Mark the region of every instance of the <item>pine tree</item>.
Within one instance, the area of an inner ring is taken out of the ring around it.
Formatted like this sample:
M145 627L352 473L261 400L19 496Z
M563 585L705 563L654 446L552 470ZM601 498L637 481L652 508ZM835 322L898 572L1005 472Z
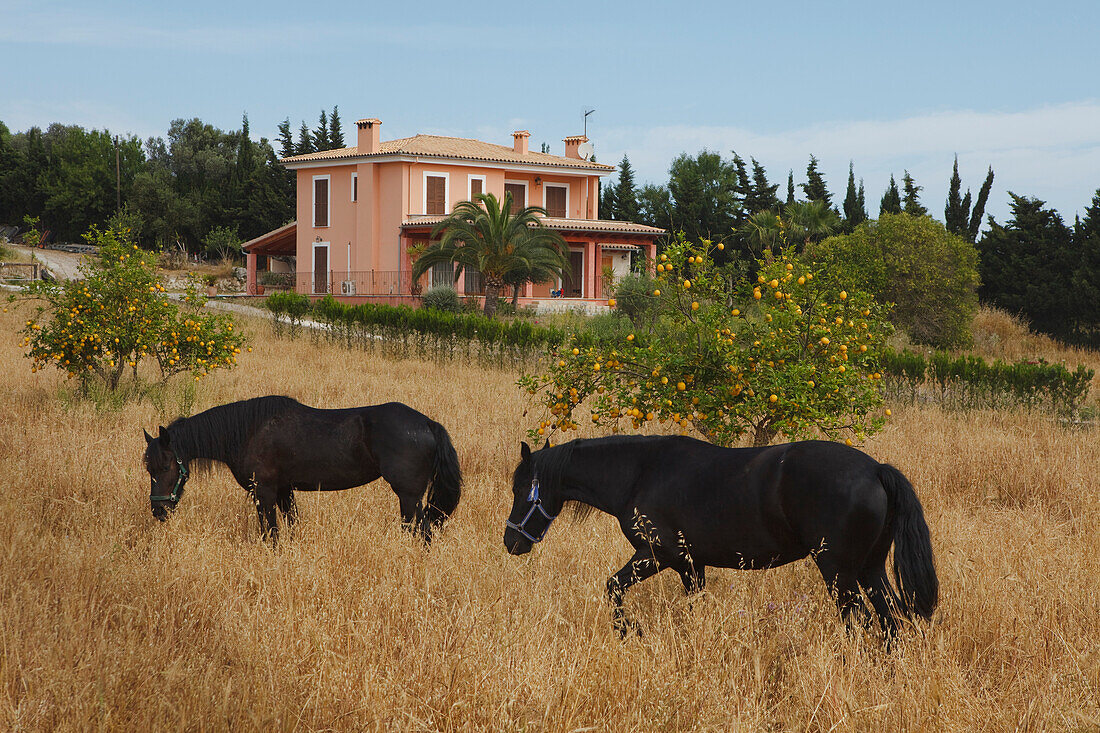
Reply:
M616 218L622 220L636 222L639 215L639 208L635 186L633 170L625 153L620 164L618 183L614 189L614 197L616 213Z
M542 141L541 146L541 152L545 154L549 154L550 152L550 147L548 143Z
M994 173L991 166L990 166L985 180L982 185L970 216L969 225L969 235L971 241L975 241L981 225L986 204L991 191L994 178Z
M890 183L880 202L880 215L884 213L896 214L902 212L900 194L894 177L891 173Z
M955 235L968 236L968 210L963 208L961 194L961 179L958 172L958 159L956 154L954 160L952 176L950 180L948 196L945 206L945 225L948 231Z
M747 211L746 202L751 194L751 180L748 174L745 161L733 150L733 165L736 177L735 191L734 195L735 201L733 215L733 230L738 230L746 220L750 212Z
M293 137L290 126L289 117L278 125L280 148L280 157L285 158L295 155L295 147Z
M844 226L847 232L851 232L857 226L868 218L861 199L862 183L859 192L857 192L854 175L854 165L850 160L849 173L846 194L843 206L845 219Z
M832 200L831 195L827 189L826 183L822 175L818 169L818 160L815 156L811 155L806 171L807 179L807 183L801 185L808 201L823 201L827 207L832 207Z
M295 150L295 154L299 155L312 153L317 151L314 145L314 138L308 126L303 119L299 131L299 139Z
M923 216L927 214L927 209L919 202L919 193L923 187L916 185L914 180L906 169L903 176L904 196L903 200L905 213L915 216Z
M313 132L314 149L318 152L325 151L331 149L331 143L329 137L329 130L326 110L322 110L320 114L318 126Z
M795 202L795 185L793 179L793 171L789 171L787 186L787 195L785 205L789 206Z
M1035 329L1061 339L1072 339L1083 326L1076 302L1077 294L1068 282L1080 259L1073 242L1073 234L1056 211L1045 207L1045 202L1009 193L1013 218L1003 227L990 219L990 229L979 243L981 285L979 293L983 301L994 304L1014 314L1023 314Z
M754 158L750 158L752 165L752 181L748 188L748 192L743 202L744 213L749 217L760 211L778 209L779 201L776 195L778 184L769 184L765 168Z
M329 121L329 142L332 149L340 149L345 147L345 143L338 111L338 106L334 106Z
M1097 190L1092 199L1091 204L1086 210L1084 220L1078 219L1073 234L1075 249L1078 256L1078 264L1072 278L1072 291L1074 295L1074 309L1079 314L1080 322L1074 340L1079 343L1095 347L1100 345L1100 190Z
M617 209L615 198L615 186L606 185L601 188L599 200L599 215L601 219L608 220L618 220Z

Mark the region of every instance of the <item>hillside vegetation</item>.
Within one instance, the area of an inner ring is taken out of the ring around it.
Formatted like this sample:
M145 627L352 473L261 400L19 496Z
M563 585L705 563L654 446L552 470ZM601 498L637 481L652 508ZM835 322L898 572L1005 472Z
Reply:
M466 479L463 502L430 551L399 529L396 498L383 482L345 493L300 496L301 525L275 552L260 541L252 504L224 471L194 476L177 514L164 526L150 516L142 431L169 421L174 399L145 401L107 412L71 398L71 389L54 371L32 375L15 336L24 315L0 313L0 389L5 397L0 433L0 728L13 730L141 729L652 730L1093 730L1100 722L1100 479L1100 441L1095 430L1065 430L1041 413L948 413L934 407L904 407L862 448L905 472L916 488L928 517L941 581L941 603L930 628L903 633L895 652L885 656L874 637L845 631L809 560L766 572L711 571L705 596L686 602L677 576L660 576L630 590L625 603L646 634L620 642L612 629L603 584L631 553L615 522L600 514L580 524L562 516L536 551L520 559L506 555L501 538L528 407L511 371L388 358L306 339L278 340L265 320L246 322L256 351L242 355L239 368L203 381L194 410L267 393L285 393L315 406L336 407L400 400L444 423L456 444ZM1065 359L1097 366L1097 354L1064 351L1024 338L1004 316L982 311L975 345L988 357Z

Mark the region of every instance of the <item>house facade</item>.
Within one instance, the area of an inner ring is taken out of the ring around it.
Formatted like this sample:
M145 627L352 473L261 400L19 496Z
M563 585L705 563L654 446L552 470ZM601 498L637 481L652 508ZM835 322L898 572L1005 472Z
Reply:
M515 206L536 205L548 211L542 225L558 231L569 245L572 273L559 282L526 285L520 299L547 309L607 300L609 283L629 272L632 253L644 253L651 261L655 254L655 242L664 230L629 222L600 220L598 208L599 180L615 168L585 159L587 137L565 137L565 156L529 151L529 132L515 131L512 147L468 139L425 135L382 142L379 119L358 120L356 146L286 158L281 162L297 175L297 222L246 243L250 292L257 292L259 277L274 257L294 254L296 291L307 294L410 302L427 287L443 283L454 285L460 294L477 295L483 293L479 273L464 271L456 281L451 267L438 266L414 283L410 274L415 254L430 243L432 228L446 217L456 204L480 193L492 193L502 200L510 192Z

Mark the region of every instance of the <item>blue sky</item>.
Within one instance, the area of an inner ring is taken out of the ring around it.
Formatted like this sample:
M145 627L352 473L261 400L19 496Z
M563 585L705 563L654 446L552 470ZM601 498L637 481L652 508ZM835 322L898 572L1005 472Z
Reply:
M924 204L941 219L953 157L957 152L964 184L977 192L989 164L997 176L988 211L1005 219L1008 190L1048 200L1070 222L1100 186L1100 97L1095 74L1100 65L1100 3L1081 1L922 2L562 2L541 4L430 2L408 3L68 2L0 0L0 118L14 131L58 121L146 136L164 135L172 118L197 117L225 129L236 128L247 111L254 135L274 137L279 120L315 124L319 111L339 105L346 132L359 117L380 117L384 140L424 132L510 143L513 129L530 129L533 147L544 141L561 153L561 137L581 132L583 109L595 109L587 127L600 161L616 163L627 153L641 182L664 183L671 158L703 149L756 157L783 186L790 168L800 182L810 153L817 155L834 196L842 198L850 159L866 187L872 215L890 176L907 169L924 188Z

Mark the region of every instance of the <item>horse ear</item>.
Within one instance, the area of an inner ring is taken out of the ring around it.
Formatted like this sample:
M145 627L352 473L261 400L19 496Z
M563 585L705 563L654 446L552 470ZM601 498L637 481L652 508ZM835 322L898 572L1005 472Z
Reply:
M161 426L159 429L159 438L162 443L164 447L168 447L170 443L170 437L165 427Z
M153 443L155 439L148 433L148 431L143 429L144 436L147 442L147 444L151 444Z
M549 439L550 438L546 438L542 449L546 450L544 449L551 447L551 445Z
M525 462L529 460L531 456L531 450L529 445L525 442L521 442L521 456L523 461Z

